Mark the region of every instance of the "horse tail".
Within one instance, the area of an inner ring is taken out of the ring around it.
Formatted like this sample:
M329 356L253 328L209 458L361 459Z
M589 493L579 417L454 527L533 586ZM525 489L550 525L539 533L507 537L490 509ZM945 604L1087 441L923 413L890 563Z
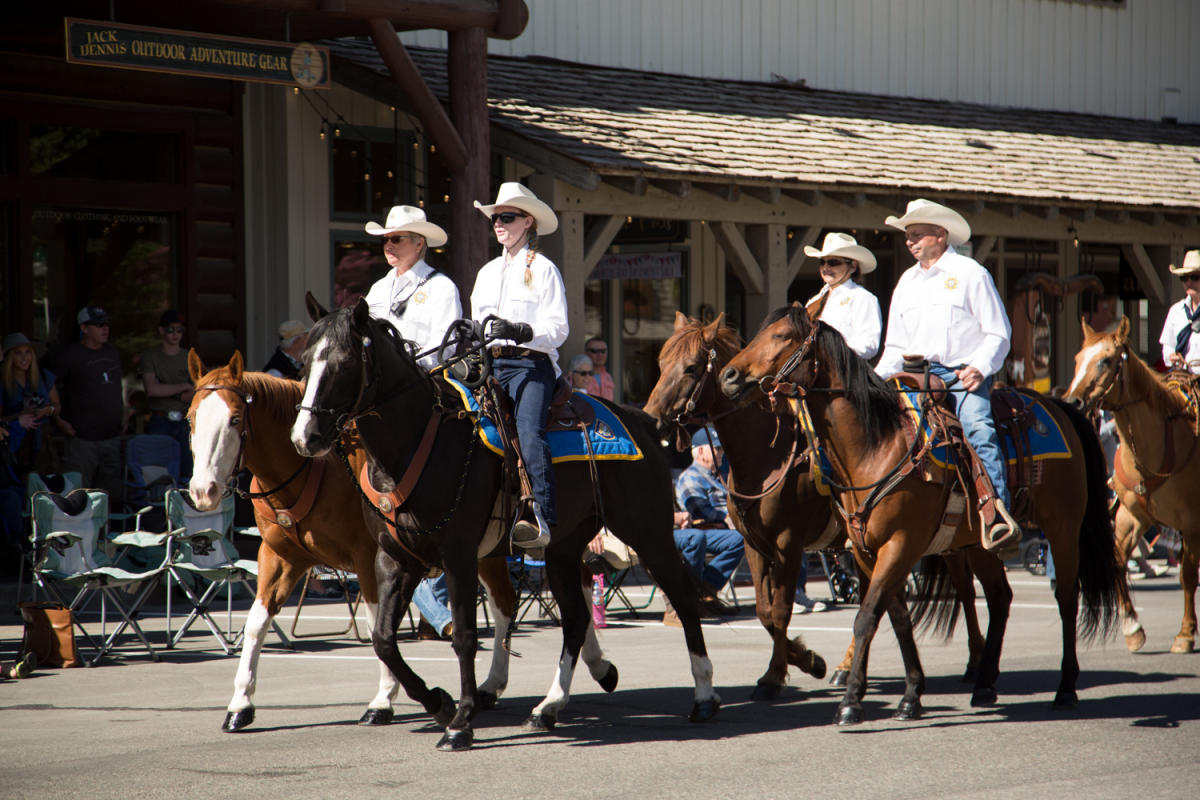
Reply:
M959 616L959 602L946 561L941 557L923 557L914 570L912 578L915 585L915 592L909 596L909 610L915 632L922 634L931 633L948 641L953 634Z
M1108 466L1098 436L1090 420L1075 406L1056 398L1047 398L1054 402L1070 420L1081 443L1086 472L1087 500L1079 538L1079 578L1082 602L1078 636L1085 641L1107 637L1119 626L1119 603L1129 595L1125 566L1117 562L1114 520L1109 513Z

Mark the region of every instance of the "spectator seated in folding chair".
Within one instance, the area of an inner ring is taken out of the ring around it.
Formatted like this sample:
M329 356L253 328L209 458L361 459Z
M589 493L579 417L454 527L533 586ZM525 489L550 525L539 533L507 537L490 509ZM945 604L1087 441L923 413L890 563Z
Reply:
M637 618L638 613L651 605L658 586L651 582L649 595L643 604L635 604L629 597L624 587L626 581L640 562L636 552L604 527L588 545L588 549L584 555L584 567L593 574L603 575L605 579L605 605L607 610L615 603L620 603L624 610Z
M234 585L244 586L251 597L256 593L250 581L256 581L258 574L258 562L240 558L230 538L234 513L234 499L227 495L214 510L205 512L198 511L185 493L178 489L168 489L166 497L166 510L169 527L167 538L168 557L167 562L167 625L168 647L175 647L197 619L203 620L226 654L230 654L240 645L241 633L234 634L232 630L232 604ZM176 633L171 633L172 585L180 587L192 605L192 609ZM222 587L226 590L227 627L223 631L212 617L208 608ZM284 642L288 641L281 628L272 619L272 627Z
M116 566L106 550L106 546L134 549L157 543L158 537L147 537L143 534L118 534L106 539L108 515L108 497L104 492L79 488L65 495L39 491L33 498L33 545L35 557L34 582L48 597L71 609L74 623L95 654L86 662L90 667L114 648L127 628L133 631L153 660L159 658L137 621L140 610L155 588L166 566L164 561L147 570L132 571ZM79 619L89 600L96 594L101 598L101 642L92 637ZM113 633L105 638L107 609L110 605L117 610L122 620Z
M148 506L158 509L157 513L143 514L141 524L148 530L160 532L166 529L165 510L165 497L168 490L181 486L181 453L179 443L171 436L156 434L144 434L131 437L126 444L125 460L126 478L125 504L127 513Z

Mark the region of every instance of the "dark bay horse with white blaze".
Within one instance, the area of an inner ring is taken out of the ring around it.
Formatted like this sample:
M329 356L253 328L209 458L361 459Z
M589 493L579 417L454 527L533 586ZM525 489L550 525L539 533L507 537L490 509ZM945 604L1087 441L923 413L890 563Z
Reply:
M270 623L310 566L324 565L357 573L369 624L377 617L378 598L374 568L377 544L364 523L359 491L336 457L309 459L299 456L289 442L290 430L303 389L300 383L244 370L241 353L236 351L227 365L208 371L194 350L189 352L189 371L196 388L188 413L195 464L189 492L199 510L214 509L244 466L255 477L255 521L263 539L258 552L257 594L245 625L245 638L230 704L222 728L233 733L253 723L258 661ZM501 619L512 618L516 601L504 559L496 559L481 570L497 607L497 644L486 689L499 694L507 680L508 652L504 646ZM380 661L379 690L360 721L364 724L385 724L393 718L392 702L400 686L390 669ZM353 453L361 465L361 449Z
M759 388L795 386L790 403L806 405L816 439L822 443L832 467L831 483L842 509L854 510L863 527L850 537L857 563L871 578L854 623L855 653L846 691L834 721L841 725L862 722L869 645L885 609L895 630L912 627L902 592L907 577L923 554L962 549L983 587L989 611L989 623L972 705L994 704L1000 654L1012 596L1002 562L980 547L980 518L974 513L962 514L948 542L933 547L943 516L950 485L926 481L921 467L907 471L902 468L918 452L907 434L910 423L894 389L877 376L866 362L849 349L839 333L821 322L813 323L803 308L793 306L771 313L755 339L729 363L721 375L722 390L733 399L752 403ZM1116 565L1112 524L1106 510L1106 464L1095 433L1085 416L1067 404L1041 398L1065 436L1072 458L1043 461L1041 481L1031 486L1031 519L1049 539L1058 572L1056 594L1062 623L1063 659L1055 706L1077 703L1076 631L1086 638L1109 631L1115 622L1117 601L1126 590L1124 570ZM924 678L915 647L906 649L902 641L906 689L899 708L907 714L919 714ZM974 486L968 481L967 509L976 509ZM1084 600L1082 623L1077 620L1081 590Z
M316 320L305 355L306 392L292 432L292 442L301 453L324 454L335 444L341 425L355 419L372 468L372 484L380 490L416 477L406 501L396 511L395 525L375 525L380 548L377 564L381 602L373 637L377 654L396 671L399 667L393 641L394 631L413 588L430 563L441 563L445 570L454 620L453 646L460 663L460 700L452 719L436 718L447 727L438 749L463 749L473 742L471 721L478 707L473 661L477 645L473 607L477 553L493 550L508 532L509 520L492 520L502 483L502 462L478 442L477 421L456 412L452 387L420 367L390 323L371 318L365 301L328 315L309 295L309 314ZM554 726L567 701L574 669L581 651L592 676L609 692L616 688L617 669L603 657L591 626L591 615L579 582L581 554L602 524L633 548L675 606L682 622L696 688L691 720L709 720L720 707L699 621L698 598L672 538L672 497L669 466L655 439L652 420L637 411L610 406L641 448L641 461L601 460L594 465L600 485L593 487L588 462L576 461L556 464L560 517L545 555L549 585L562 615L563 646L551 691L525 722L527 729L546 730ZM404 686L432 714L440 708L418 687ZM418 447L432 429L434 446Z

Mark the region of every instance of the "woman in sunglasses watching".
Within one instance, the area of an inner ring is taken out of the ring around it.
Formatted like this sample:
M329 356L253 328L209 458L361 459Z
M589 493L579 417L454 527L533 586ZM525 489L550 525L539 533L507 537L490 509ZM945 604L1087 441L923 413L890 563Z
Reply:
M868 249L859 245L853 237L842 233L828 233L820 249L805 245L805 254L820 260L820 274L825 286L806 305L810 306L827 295L819 318L840 333L852 350L865 359L871 359L879 350L882 326L881 312L877 298L860 284L861 277L876 269L876 259Z
M495 202L489 205L474 203L491 222L493 231L504 252L480 269L471 295L472 317L480 322L490 315L500 318L492 322L489 333L496 338L491 347L493 373L513 403L521 453L532 486L533 502L511 531L514 545L540 549L550 542L550 529L556 522L556 488L544 423L559 372L556 350L568 336L567 300L559 269L537 250L537 237L555 232L559 223L552 209L519 182L502 183Z

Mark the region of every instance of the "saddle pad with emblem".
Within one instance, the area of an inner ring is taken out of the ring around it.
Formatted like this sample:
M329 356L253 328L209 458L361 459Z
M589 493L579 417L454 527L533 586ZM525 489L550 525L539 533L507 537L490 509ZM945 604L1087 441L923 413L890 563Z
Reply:
M643 454L623 423L605 404L586 394L575 392L573 402L587 402L594 410L596 418L588 425L587 434L596 460L642 460ZM551 427L546 430L553 463L585 460L589 458L588 444L577 425L569 428L556 430ZM492 420L485 417L480 426L480 436L484 446L501 456L503 451L500 435ZM475 415L479 415L479 405L471 391L447 374L446 379L457 391L465 409Z
M1028 411L1032 407L1033 421L1029 428L1029 447L1033 461L1070 458L1071 454L1064 435L1057 422L1043 404L1022 393L1012 393ZM947 444L939 444L930 451L930 460L939 467L953 469L954 459ZM902 387L901 402L918 418L921 393ZM1001 447L1010 466L1016 463L1016 449L1010 435L1000 430L999 435ZM922 435L928 437L933 433L927 424L923 424Z

